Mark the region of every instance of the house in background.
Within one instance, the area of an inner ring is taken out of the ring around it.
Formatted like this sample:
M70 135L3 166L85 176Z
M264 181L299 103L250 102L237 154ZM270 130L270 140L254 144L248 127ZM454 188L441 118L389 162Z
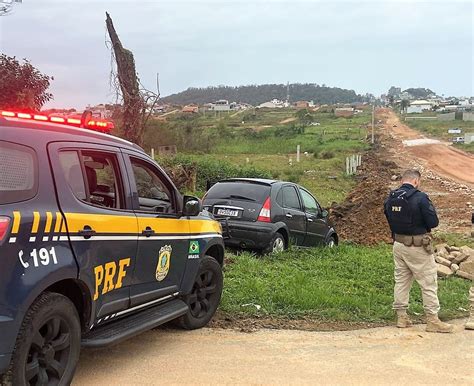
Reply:
M334 113L336 117L343 117L348 118L353 116L354 114L354 110L356 110L352 107L339 107L341 108L336 108L334 109Z
M416 100L412 102L411 102L406 111L408 113L406 114L415 113L421 113L424 111L433 109L432 108L432 103L426 100Z
M190 114L198 113L199 111L199 107L196 105L187 105L182 108L181 112L186 113L192 113Z
M280 108L287 107L287 103L277 99L274 99L268 102L265 102L257 106L257 108Z

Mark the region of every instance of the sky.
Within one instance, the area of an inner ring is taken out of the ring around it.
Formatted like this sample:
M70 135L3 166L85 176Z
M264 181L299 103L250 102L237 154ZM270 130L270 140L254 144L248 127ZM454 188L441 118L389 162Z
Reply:
M109 12L124 46L133 52L141 83L150 90L156 90L156 74L159 73L161 95L165 96L192 87L296 82L323 84L351 89L361 94L370 93L377 95L387 92L390 86L431 88L441 96L474 96L473 64L474 44L474 1L426 1L380 0L376 1L226 0L172 0L168 1L94 0L23 0L9 16L0 17L0 52L19 58L26 58L43 73L54 76L51 89L55 99L47 107L68 107L83 108L88 104L115 102L115 95L110 86L111 56L105 24L105 11Z

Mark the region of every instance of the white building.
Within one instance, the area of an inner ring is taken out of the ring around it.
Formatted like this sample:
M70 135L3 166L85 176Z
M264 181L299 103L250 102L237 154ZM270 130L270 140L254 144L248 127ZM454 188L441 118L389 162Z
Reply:
M219 100L215 102L210 104L209 105L209 110L218 111L229 111L231 110L231 106L227 100Z
M265 102L257 106L257 108L280 108L287 107L286 103L282 101L277 99L274 99L268 102Z
M407 108L407 113L421 113L426 110L431 110L432 106L432 103L426 100L417 100L412 102L411 102L409 106Z

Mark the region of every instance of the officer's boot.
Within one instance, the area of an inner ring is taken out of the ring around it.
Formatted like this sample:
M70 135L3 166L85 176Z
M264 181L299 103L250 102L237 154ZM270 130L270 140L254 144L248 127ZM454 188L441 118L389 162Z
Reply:
M427 314L426 316L427 322L426 331L428 332L445 333L452 333L454 328L455 327L451 324L445 323L439 320L438 315L436 314Z
M412 323L406 311L407 310L397 310L397 322L396 326L399 328L404 328L411 327L412 325Z
M465 329L470 330L474 330L474 304L471 304L470 309L470 316L468 320L465 325Z

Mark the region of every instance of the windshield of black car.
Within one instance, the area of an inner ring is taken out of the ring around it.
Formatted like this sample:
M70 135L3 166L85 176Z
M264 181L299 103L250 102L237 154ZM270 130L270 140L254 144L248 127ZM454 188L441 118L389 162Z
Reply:
M270 186L260 184L238 181L240 182L220 182L211 187L206 196L206 199L227 199L231 200L254 201L258 203L263 203L270 194Z

